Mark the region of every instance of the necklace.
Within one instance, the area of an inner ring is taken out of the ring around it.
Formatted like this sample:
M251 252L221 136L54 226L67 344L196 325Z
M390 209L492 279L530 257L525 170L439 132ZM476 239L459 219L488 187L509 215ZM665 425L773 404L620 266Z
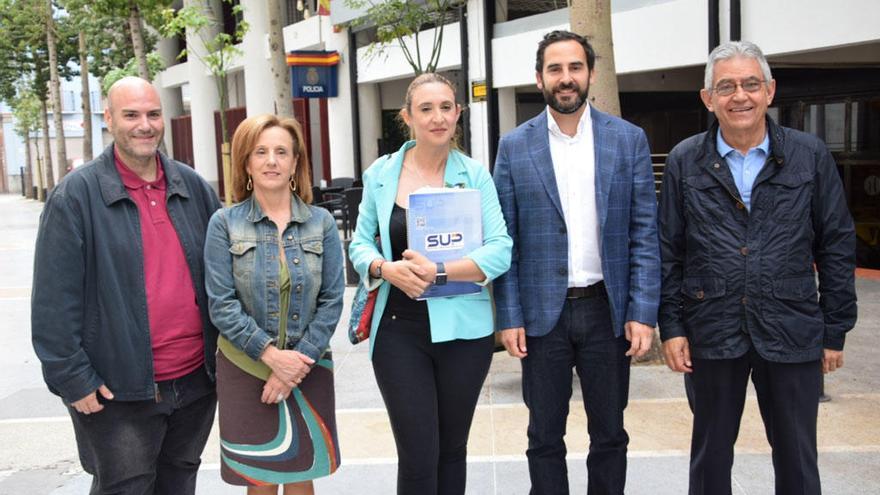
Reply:
M427 180L424 176L419 170L418 166L416 165L410 159L409 164L405 164L403 167L414 172L418 177L421 181L423 185L431 187L436 187L431 182Z

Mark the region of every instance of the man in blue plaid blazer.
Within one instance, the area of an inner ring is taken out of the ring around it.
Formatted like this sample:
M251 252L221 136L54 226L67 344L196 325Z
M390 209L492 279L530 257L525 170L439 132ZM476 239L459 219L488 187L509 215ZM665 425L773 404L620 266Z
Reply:
M592 108L586 101L596 55L584 37L565 31L553 31L539 45L535 76L549 108L502 138L493 174L513 246L511 270L494 282L498 329L508 353L522 359L524 400L530 411L528 459L533 494L568 494L564 436L572 388L572 367L577 371L582 388L590 438L588 461L588 493L620 494L624 491L628 437L623 427L623 413L628 397L630 357L643 355L650 349L658 308L660 288L660 262L656 223L656 201L649 147L642 129Z

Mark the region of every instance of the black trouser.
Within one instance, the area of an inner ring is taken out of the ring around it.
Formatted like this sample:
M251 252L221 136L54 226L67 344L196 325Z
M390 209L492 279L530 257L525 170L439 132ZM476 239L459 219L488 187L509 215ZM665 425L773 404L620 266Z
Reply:
M405 320L386 312L380 323L372 359L375 376L389 415L398 453L398 495L461 494L465 493L467 441L475 407L492 359L494 340L492 335L474 340L458 340L431 344L429 322Z
M533 495L565 495L569 493L565 437L573 381L572 368L578 373L587 417L590 442L587 459L588 485L587 494L624 495L627 465L626 456L629 438L624 428L624 411L628 401L630 358L625 355L629 345L623 336L614 337L607 297L603 295L597 297L566 300L558 322L551 332L541 337L527 337L528 356L522 360L524 401L529 409L528 446L527 454Z
M216 404L216 396L213 384L202 367L183 377L157 383L161 401L151 400L130 402L106 401L99 395L99 399L105 407L102 411L87 415L79 413L69 406L81 462L85 471L93 475L90 495L177 495L194 494L201 455L212 427Z
M692 389L691 405L694 415L690 470L690 495L723 495L731 493L731 469L734 457L734 447L738 434L750 374L754 384L767 438L772 449L772 457L775 474L775 493L781 495L795 494L804 495L822 493L817 464L816 429L821 375L818 361L802 363L774 363L761 358L752 348L746 355L733 359L717 360L693 359L693 372L689 378Z

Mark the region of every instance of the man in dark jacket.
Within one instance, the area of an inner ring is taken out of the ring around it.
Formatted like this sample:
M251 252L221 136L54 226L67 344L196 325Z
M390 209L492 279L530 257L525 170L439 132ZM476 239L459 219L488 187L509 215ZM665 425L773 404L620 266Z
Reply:
M110 88L105 118L115 141L101 156L67 176L51 193L41 216L36 246L32 304L32 338L48 387L66 403L74 425L81 463L86 471L94 475L91 494L123 493L193 494L201 455L213 422L216 400L213 379L217 332L209 320L204 282L203 247L208 220L220 204L212 188L191 169L156 152L165 128L157 90L147 81L131 77L120 80Z
M817 464L816 429L821 374L842 367L845 333L856 324L854 228L834 160L824 144L816 137L777 125L766 113L776 90L767 62L759 48L750 42L730 42L717 47L709 56L701 99L718 120L707 132L686 139L670 152L664 175L660 205L660 230L663 284L659 322L667 364L675 371L688 373L694 417L690 470L690 494L722 494L731 492L730 471L749 378L751 374L772 453L777 494L819 494L821 489Z

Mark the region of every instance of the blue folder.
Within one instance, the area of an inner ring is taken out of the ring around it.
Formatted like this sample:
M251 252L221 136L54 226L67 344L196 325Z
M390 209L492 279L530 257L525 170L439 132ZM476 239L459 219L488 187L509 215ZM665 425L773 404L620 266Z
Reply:
M483 238L480 191L476 189L448 188L423 188L409 194L409 208L407 212L407 238L409 248L419 252L434 262L443 262L460 259L472 251L482 246ZM441 286L432 285L419 299L478 293L482 288L474 282L450 282Z

